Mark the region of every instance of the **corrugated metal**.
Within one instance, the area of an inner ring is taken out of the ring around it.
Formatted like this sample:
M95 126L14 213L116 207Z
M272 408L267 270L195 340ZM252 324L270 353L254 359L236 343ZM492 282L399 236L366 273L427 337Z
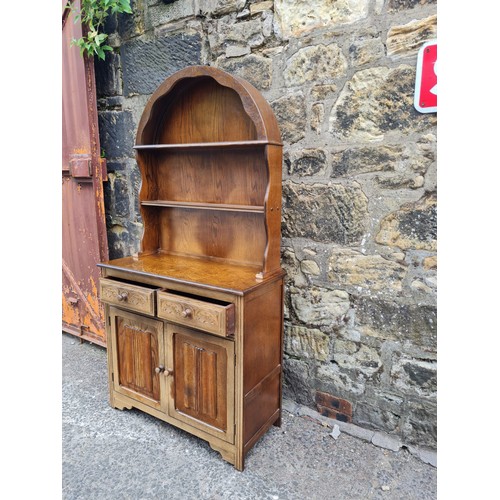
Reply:
M62 330L102 345L106 344L103 309L98 300L98 288L99 272L96 263L108 259L102 180L104 162L100 160L94 68L92 60L82 58L77 47L70 47L71 38L80 38L82 31L81 23L73 23L73 15L67 10L63 10L62 23L63 104L62 129L62 238L63 245L62 266ZM79 0L73 2L79 7Z

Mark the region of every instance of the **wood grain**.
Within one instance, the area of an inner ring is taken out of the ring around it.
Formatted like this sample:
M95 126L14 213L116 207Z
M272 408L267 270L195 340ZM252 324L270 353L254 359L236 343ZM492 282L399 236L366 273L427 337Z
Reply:
M169 415L227 441L234 442L234 367L232 363L234 356L234 343L217 337L212 337L187 328L169 324L167 328L167 337L169 346L167 354L168 365L173 368L173 375L169 377L171 387L169 403Z
M166 292L158 292L157 297L158 308L157 306L158 316L171 322L183 325L224 337L234 335L234 304L220 304L206 299L202 300L177 294Z
M245 266L203 258L157 253L153 254L127 257L99 264L101 268L113 270L130 272L131 279L140 280L143 275L147 277L163 276L177 282L196 285L203 288L232 292L241 295L250 291L261 283L265 283L277 276L284 276L282 269L273 275L268 275L263 282L256 279L255 274L259 270L259 266Z
M111 336L114 355L113 365L114 379L113 384L116 390L125 394L132 395L140 400L157 408L161 408L161 392L159 375L154 371L164 356L163 345L164 339L162 322L110 307Z

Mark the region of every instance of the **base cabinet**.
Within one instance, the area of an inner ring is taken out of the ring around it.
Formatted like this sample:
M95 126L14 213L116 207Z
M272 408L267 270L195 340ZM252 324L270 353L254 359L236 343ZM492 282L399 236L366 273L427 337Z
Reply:
M123 395L136 400L159 410L167 411L169 416L229 442L234 442L234 382L234 343L176 325L170 324L110 306L109 313L111 332L111 342L114 347L113 358L113 390Z
M245 455L270 426L280 424L281 408L282 307L283 279L281 275L258 286L250 293L242 295L183 286L176 290L174 284L163 280L153 280L158 284L136 281L138 276L131 276L126 279L114 277L112 271L106 270L101 282L102 297L107 315L108 353L110 400L113 408L137 408L204 439L228 461L243 471ZM152 302L138 312L136 296L145 295ZM165 305L165 300L176 305L174 314ZM220 321L221 311L224 312L224 321ZM208 332L202 329L206 323ZM173 319L163 319L167 315Z

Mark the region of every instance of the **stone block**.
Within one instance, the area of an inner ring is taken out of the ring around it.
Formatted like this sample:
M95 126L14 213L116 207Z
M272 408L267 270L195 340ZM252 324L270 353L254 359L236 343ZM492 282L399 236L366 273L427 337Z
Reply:
M189 17L193 17L197 14L196 7L197 2L194 0L182 0L167 4L161 2L156 5L150 6L147 10L147 18L146 25L148 30L155 27Z
M306 259L301 262L300 267L301 270L304 274L314 276L319 276L321 271L317 263L313 260Z
M437 256L433 256L429 257L426 257L423 261L423 266L425 270L433 270L437 269Z
M178 33L152 40L134 40L123 44L121 49L122 59L124 93L127 97L133 94L151 94L169 76L179 70L191 65L201 64L201 38L199 34Z
M301 289L295 288L291 290L291 300L293 309L299 320L305 324L317 326L322 326L331 328L342 323L344 317L350 306L349 297L347 293L341 290L332 290L316 287L311 287L306 289Z
M412 447L414 446L408 446L408 450L411 454L416 456L425 463L427 463L437 468L437 454L435 450L430 449L423 447L418 446Z
M122 85L120 71L120 57L118 53L110 51L106 53L106 57L104 61L97 58L94 59L97 98L112 96L116 96L122 94Z
M250 5L250 11L251 15L254 15L263 12L267 10L272 10L273 8L274 2L272 1L263 1L255 3L254 3Z
M128 157L134 157L134 153L133 146L135 142L135 125L132 118L132 114L128 111L123 111L119 112L113 111L105 111L99 113L98 117L99 127L100 144L105 153L105 157L109 160Z
M287 60L283 74L286 86L302 86L306 84L319 83L326 83L331 80L345 76L347 68L347 61L338 45L334 43L327 45L321 44L302 48Z
M403 146L380 146L352 147L333 153L332 170L332 177L354 176L358 174L376 172L394 171L402 158Z
M251 51L250 47L246 46L230 45L228 45L225 50L225 55L227 58L236 57L240 57L249 54Z
M323 84L319 85L312 87L310 95L313 101L322 101L333 98L338 89L337 85L333 84Z
M231 74L242 77L256 87L257 89L262 91L270 88L272 79L272 63L270 59L252 54L251 54L241 58L232 58L228 60L221 59L217 61L217 65L222 69Z
M394 435L390 435L386 433L382 432L376 432L372 438L371 442L376 446L396 452L401 448L402 444L401 440L398 436Z
M314 149L305 149L292 153L288 169L288 173L291 175L296 175L302 177L306 176L321 175L325 174L326 164L326 155L324 150L320 149Z
M145 33L144 12L145 14L144 5L144 0L131 0L130 4L132 12L132 14L123 13L121 14L116 14L117 30L122 40L128 40Z
M437 365L435 360L417 359L404 355L394 354L390 375L392 384L401 392L408 394L416 395L420 397L433 398L436 396L437 386Z
M128 218L130 215L130 194L127 177L122 173L118 173L116 174L109 174L108 178L108 182L106 187L108 206L110 210L115 218Z
M376 349L359 343L346 340L335 340L333 352L333 360L342 368L355 370L367 377L371 377L381 369L382 363L379 354Z
M370 294L373 292L383 292L387 294L393 293L396 294L402 290L402 283L406 273L406 267L398 263L385 259L379 255L366 255L356 251L348 249L335 249L332 254L329 260L328 277L332 283L341 288L352 289L361 294Z
M381 38L361 38L353 41L349 46L348 52L350 65L356 67L373 63L385 56L385 50Z
M338 394L339 396L350 400L355 401L365 392L365 382L363 378L357 376L357 374L341 369L338 365L329 363L318 366L314 386L319 390L325 392Z
M385 340L395 340L424 348L435 354L437 338L437 313L436 306L400 303L394 300L386 300L366 296L364 297L355 297L354 306L357 327L363 335Z
M321 242L344 244L352 244L359 243L365 231L368 212L368 200L358 184L354 183L349 185L335 184L330 185L314 184L310 185L288 182L283 185L284 206L283 211L283 236L288 237L302 237Z
M386 133L396 131L402 136L418 131L425 130L436 123L436 117L432 114L425 115L417 112L413 105L415 77L415 67L401 66L396 68L378 67L358 71L344 87L329 117L329 131L335 138L371 142L383 140Z
M383 219L380 224L380 229L375 238L377 243L390 246L397 247L403 250L412 249L433 251L437 251L437 196L435 192L427 193L418 201L405 204L397 211L390 214Z
M436 4L438 0L389 0L388 7L389 11L400 11L410 9L424 5Z
M248 50L244 53L249 53L251 48L260 47L264 42L263 27L261 19L254 19L247 21L236 23L228 22L225 18L212 22L208 39L209 39L210 47L213 53L219 54L225 51L227 56L228 47L240 47L242 51L245 47Z
M398 431L400 426L401 420L401 407L399 412L395 412L380 406L377 401L371 401L369 402L360 402L356 403L355 423L361 426L388 432Z
M118 223L107 226L107 230L109 254L110 259L115 259L131 255L138 252L143 230L142 224L127 221L123 221L123 223Z
M374 435L374 431L369 429L358 426L351 423L342 423L338 424L343 432L359 439L366 441L371 442Z
M331 0L318 0L314 2L309 2L293 0L275 0L274 7L282 35L286 39L293 37L297 37L318 29L327 27L336 28L341 25L350 24L366 18L369 12L370 0L338 0L334 2Z
M300 360L285 357L283 360L283 395L285 398L289 398L300 404L306 405L310 405L313 400L311 385L311 376L309 366L304 362Z
M324 122L325 114L325 109L323 103L314 103L311 107L311 117L310 122L311 130L319 134L322 132L322 127Z
M199 10L202 15L218 16L241 10L245 7L246 0L204 0L201 2L199 2Z
M407 414L401 430L402 439L407 443L422 447L427 447L432 449L436 449L437 435L437 407L435 401L430 402L419 399L415 401L410 401L408 405Z
M402 189L417 189L421 188L424 184L424 176L419 176L404 174L395 174L397 175L376 176L375 181L381 188L388 189L393 189L397 190Z
M326 361L329 356L329 336L316 329L310 329L298 326L291 326L286 329L284 340L284 349L287 354L300 357L300 358L315 359L319 361Z
M290 144L297 142L305 137L306 121L306 109L305 100L303 94L297 94L299 95L284 96L272 102L271 105L278 121L283 141Z
M386 45L387 49L387 55L395 60L405 57L413 56L417 55L419 48L426 42L437 38L437 14L424 19L414 20L404 25L391 27L387 35Z

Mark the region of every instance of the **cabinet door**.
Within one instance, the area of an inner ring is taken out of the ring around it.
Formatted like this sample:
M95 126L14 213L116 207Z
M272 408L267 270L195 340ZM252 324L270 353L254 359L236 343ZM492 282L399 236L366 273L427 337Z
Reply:
M234 442L234 342L215 337L168 323L167 330L167 362L170 374L168 378L170 386L168 408L169 415L190 425L232 443Z
M163 322L125 311L110 306L111 327L113 356L114 387L116 391L157 409L162 409L164 405L165 383L162 375L164 355L164 343Z

